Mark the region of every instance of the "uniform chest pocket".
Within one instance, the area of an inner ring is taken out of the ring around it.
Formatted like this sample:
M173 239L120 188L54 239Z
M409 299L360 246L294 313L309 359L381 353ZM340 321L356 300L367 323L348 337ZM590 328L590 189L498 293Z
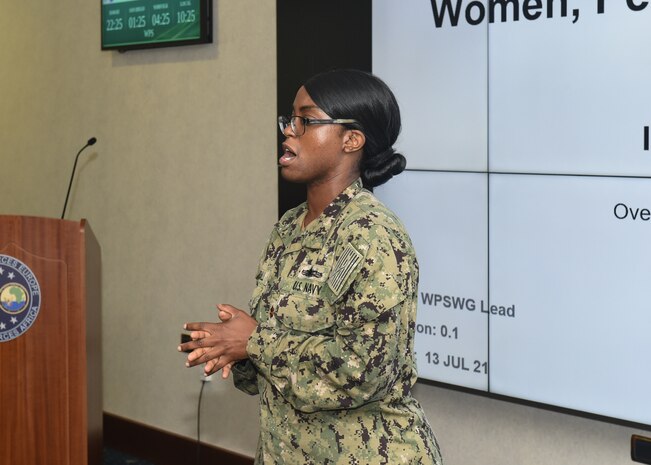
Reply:
M280 293L276 310L276 318L287 328L303 332L316 333L329 333L328 328L332 328L335 323L335 317L334 310L328 299L324 297L325 285L324 280L310 279L287 279L282 281L279 287Z

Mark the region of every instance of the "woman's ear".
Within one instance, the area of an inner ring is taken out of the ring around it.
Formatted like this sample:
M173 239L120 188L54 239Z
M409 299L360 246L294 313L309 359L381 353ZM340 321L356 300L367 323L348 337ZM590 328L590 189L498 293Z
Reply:
M355 129L351 129L346 131L344 142L344 152L349 153L353 153L358 151L362 149L365 144L365 135L360 131Z

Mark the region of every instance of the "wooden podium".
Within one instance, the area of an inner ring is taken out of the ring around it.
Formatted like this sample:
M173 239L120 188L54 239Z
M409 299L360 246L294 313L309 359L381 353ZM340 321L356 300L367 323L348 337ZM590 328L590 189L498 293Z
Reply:
M102 457L101 293L100 248L87 222L80 222L42 218L0 215L0 465L100 465Z

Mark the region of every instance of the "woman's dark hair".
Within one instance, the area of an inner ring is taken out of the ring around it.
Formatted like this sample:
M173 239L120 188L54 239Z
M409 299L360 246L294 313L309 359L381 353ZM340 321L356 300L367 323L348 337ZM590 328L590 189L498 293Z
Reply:
M354 119L360 123L344 125L347 127L361 130L366 138L360 166L361 175L364 186L371 188L382 184L403 171L406 165L405 157L392 148L401 130L400 110L394 95L387 85L379 78L369 73L357 70L334 70L319 74L309 79L304 86L311 99L332 119L345 118Z

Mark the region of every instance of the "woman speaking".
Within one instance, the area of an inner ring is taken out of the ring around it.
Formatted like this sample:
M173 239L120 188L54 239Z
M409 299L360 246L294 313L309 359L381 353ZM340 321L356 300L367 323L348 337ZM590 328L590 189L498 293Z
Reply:
M391 90L378 77L357 70L336 70L313 76L297 91L291 115L278 118L285 141L279 162L284 179L307 185L307 202L287 212L274 227L260 261L249 313L224 304L218 306L220 323L186 323L193 340L178 347L182 350L193 350L188 357L187 366L203 365L207 375L222 369L224 378L232 372L236 386L245 392L260 395L260 434L255 464L441 464L440 449L420 406L410 393L417 376L413 348L417 300L418 266L412 244L400 220L365 188L377 187L404 170L406 159L392 148L401 129L399 108Z

